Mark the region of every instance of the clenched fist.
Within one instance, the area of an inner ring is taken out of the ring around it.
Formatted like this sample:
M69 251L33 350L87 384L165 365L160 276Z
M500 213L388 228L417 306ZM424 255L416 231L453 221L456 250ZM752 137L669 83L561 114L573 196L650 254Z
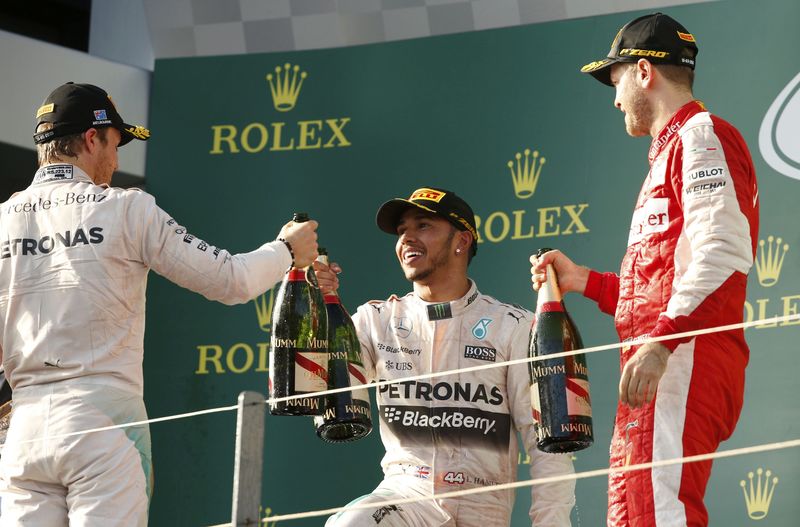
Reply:
M302 223L289 222L283 226L277 238L287 241L290 245L294 254L294 266L300 268L311 265L318 255L317 235L316 231L318 224L316 221L310 220Z

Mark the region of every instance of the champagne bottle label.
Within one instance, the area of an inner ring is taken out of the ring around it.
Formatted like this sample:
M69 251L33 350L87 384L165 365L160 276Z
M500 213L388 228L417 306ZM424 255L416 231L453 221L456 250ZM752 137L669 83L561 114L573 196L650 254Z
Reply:
M536 423L541 424L542 419L541 416L541 403L540 399L539 392L538 382L534 379L530 386L530 395L532 407L533 418Z
M367 383L365 369L361 364L350 362L348 365L348 369L350 384L351 388L353 386L365 385ZM366 402L368 408L369 406L369 397L368 390L365 388L353 390L353 399L355 399Z
M296 392L310 392L323 391L327 389L327 353L313 352L294 349L295 365L295 373L294 386Z
M569 378L566 380L567 396L567 404L568 414L584 416L591 418L592 414L589 392L589 381L575 378Z

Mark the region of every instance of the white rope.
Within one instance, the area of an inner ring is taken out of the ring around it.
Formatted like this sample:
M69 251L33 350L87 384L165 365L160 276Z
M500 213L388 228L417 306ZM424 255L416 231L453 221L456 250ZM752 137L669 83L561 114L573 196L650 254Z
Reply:
M447 370L370 383L353 387L347 387L315 392L269 399L264 400L266 404L275 403L315 396L321 396L367 388L377 388L403 382L422 380L461 373L480 371L495 368L535 362L614 349L634 344L641 345L653 342L657 342L694 337L712 333L742 329L756 326L800 320L800 313L796 314L780 316L764 319L690 331L657 337L650 337L623 342L585 348L533 357L529 357L451 370Z
M458 369L398 378L390 380L374 382L363 385L333 389L264 400L265 404L269 404L314 396L315 397L367 388L377 388L394 384L450 375L547 360L582 354L586 354L623 347L633 343L640 344L693 337L706 334L747 328L762 325L784 323L800 319L800 313L791 315L779 316L747 322L696 330L659 337L652 337L619 343L615 343L535 357L530 357ZM97 432L131 427L192 417L207 414L236 410L238 406L232 405L138 421L50 436L25 440L18 443L22 444ZM0 449L6 444L2 443Z
M388 506L415 503L424 501L454 498L467 495L513 489L589 478L646 469L746 455L756 453L800 447L800 439L770 443L716 452L611 468L591 470L582 472L552 476L451 492L413 498L406 498L361 504L296 513L263 517L262 521L269 523L336 514L345 510L377 509ZM232 523L222 523L208 527L230 527Z
M41 441L64 438L72 436L87 434L97 432L137 426L146 425L152 423L162 422L197 416L207 414L236 410L239 405L232 405L234 406L220 407L156 418L141 421L125 423L61 434L46 436L20 441L13 444L23 444ZM2 443L0 446L1 449L7 443Z

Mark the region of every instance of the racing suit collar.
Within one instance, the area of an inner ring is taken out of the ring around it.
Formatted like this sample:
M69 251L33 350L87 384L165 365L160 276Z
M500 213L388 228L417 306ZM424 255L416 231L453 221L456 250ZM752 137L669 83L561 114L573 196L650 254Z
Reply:
M57 163L42 166L37 170L31 185L53 182L59 182L63 181L72 182L81 182L94 183L89 175L78 166L67 163Z
M427 308L428 320L432 321L448 319L457 316L466 310L475 300L478 296L478 292L477 287L474 281L470 279L470 287L466 294L460 298L449 302L427 302L420 300Z
M648 156L649 161L651 165L669 142L673 135L694 115L700 112L706 111L705 107L701 101L697 100L693 100L681 107L665 125L657 136L652 140Z

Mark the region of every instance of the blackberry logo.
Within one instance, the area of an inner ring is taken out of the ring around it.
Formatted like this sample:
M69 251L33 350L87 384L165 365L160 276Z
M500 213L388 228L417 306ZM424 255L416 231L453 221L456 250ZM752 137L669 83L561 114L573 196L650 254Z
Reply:
M384 416L388 422L386 423L391 423L395 421L400 421L404 412L394 407L385 407L384 410Z

